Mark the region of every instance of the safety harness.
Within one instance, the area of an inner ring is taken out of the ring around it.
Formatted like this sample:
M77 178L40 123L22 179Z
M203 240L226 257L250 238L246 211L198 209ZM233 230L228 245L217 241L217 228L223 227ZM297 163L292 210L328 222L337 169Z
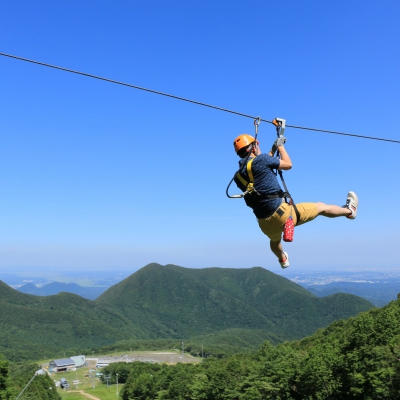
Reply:
M252 171L252 164L256 157L252 157L247 163L246 168L249 179L249 181L246 180L240 172L240 170L236 173L235 177L242 183L245 188L245 194L250 194L257 197L259 199L271 199L284 198L290 194L281 190L279 192L272 194L261 194L257 192L254 186L254 177Z

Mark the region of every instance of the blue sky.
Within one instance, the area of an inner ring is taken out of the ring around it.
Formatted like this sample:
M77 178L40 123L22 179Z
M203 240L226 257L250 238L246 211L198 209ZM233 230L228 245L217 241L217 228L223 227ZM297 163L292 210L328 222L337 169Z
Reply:
M187 267L263 267L280 274L280 268L251 212L241 200L229 200L224 192L238 165L232 142L238 134L255 130L251 119L11 59L0 56L0 182L0 271L12 271L23 267L26 271L115 269L134 271L150 262L171 263ZM399 3L395 1L278 2L264 1L35 1L9 1L0 3L0 52L7 53L114 79L211 104L269 120L281 116L290 124L400 140L400 88ZM295 241L284 248L289 252L292 270L396 268L400 266L396 251L399 241L400 215L395 211L399 193L400 145L287 128L287 146L294 168L284 176L295 201L319 201L342 205L349 190L354 190L361 200L357 220L319 218L311 223L295 229ZM258 133L262 150L268 150L276 136L272 125L263 122Z

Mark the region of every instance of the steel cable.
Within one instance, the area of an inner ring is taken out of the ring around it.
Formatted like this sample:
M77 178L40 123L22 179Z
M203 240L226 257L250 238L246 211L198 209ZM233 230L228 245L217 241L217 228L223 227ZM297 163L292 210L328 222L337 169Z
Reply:
M46 63L17 56L0 52L0 56L11 58L43 66L63 71L88 77L136 89L164 96L183 101L226 112L255 120L257 117L220 107L201 102L162 92L115 80L87 73L53 65ZM286 124L286 126L295 129L307 130L353 137L361 138L365 139L376 140L394 143L400 143L400 140L389 139L348 133L329 130L291 125ZM272 124L272 121L261 119L259 120Z

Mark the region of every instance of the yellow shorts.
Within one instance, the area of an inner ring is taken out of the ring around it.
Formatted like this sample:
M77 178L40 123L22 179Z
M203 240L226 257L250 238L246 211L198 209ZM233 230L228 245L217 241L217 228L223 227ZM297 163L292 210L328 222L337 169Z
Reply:
M300 215L300 220L297 224L297 219L296 214L294 208L286 203L282 203L280 207L275 211L273 215L267 218L263 219L258 219L258 221L260 228L263 232L266 235L273 241L280 241L284 226L285 223L291 214L294 224L297 225L303 224L310 221L314 219L318 216L317 208L315 203L301 203L295 204L298 210Z

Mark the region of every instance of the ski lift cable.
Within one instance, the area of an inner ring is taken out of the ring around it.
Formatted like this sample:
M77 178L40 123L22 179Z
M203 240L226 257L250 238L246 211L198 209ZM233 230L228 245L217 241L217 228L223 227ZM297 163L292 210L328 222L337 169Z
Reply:
M43 66L79 75L112 83L160 95L187 102L237 115L255 120L257 117L220 107L190 99L185 98L167 93L162 92L127 83L91 74L62 67L13 55L0 52L0 56L6 57ZM295 129L314 131L324 133L334 134L355 137L365 139L376 140L400 144L400 140L368 136L348 133L322 129L299 126L286 124L286 126ZM272 124L274 122L265 119L260 119L260 121Z

